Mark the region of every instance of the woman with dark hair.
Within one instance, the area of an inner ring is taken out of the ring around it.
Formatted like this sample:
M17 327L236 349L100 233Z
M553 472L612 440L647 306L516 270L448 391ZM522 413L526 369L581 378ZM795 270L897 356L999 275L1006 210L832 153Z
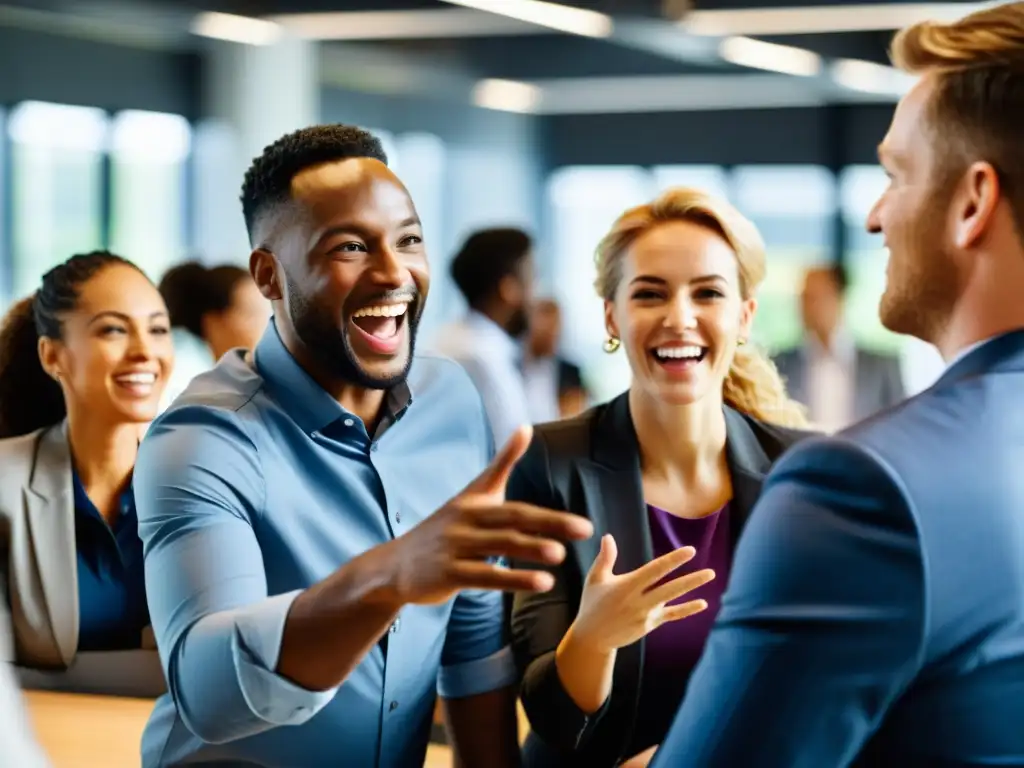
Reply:
M161 295L141 271L129 261L104 251L74 256L46 273L36 294L13 305L0 330L0 458L4 480L0 487L0 586L9 603L14 639L12 658L1 659L27 668L68 671L80 661L83 653L140 649L151 636L145 590L142 546L138 534L131 482L141 431L156 415L161 394L174 365L168 315Z
M271 313L270 304L259 292L248 271L234 265L211 267L192 261L171 268L160 281L159 290L169 310L172 328L183 333L174 333L174 340L179 362L176 375L167 388L163 404L168 404L182 392L193 377L209 369L228 351L235 348L253 349L267 326Z
M270 304L259 292L248 271L232 264L208 268L196 262L189 262L170 269L160 281L159 290L167 305L173 327L184 329L206 344L215 362L229 350L240 347L252 349L266 328L270 315Z

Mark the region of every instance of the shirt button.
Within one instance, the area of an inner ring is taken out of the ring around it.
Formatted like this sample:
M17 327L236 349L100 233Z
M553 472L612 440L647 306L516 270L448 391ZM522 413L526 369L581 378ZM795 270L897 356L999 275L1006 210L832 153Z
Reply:
M346 418L343 423L347 427L352 427L354 424L354 420L350 418Z
M377 442L373 442L372 444L371 442L371 451L377 452L378 448L378 444Z
M394 711L398 708L399 704L397 701L391 701L389 707L389 711Z
M396 524L397 523L401 523L401 517L400 512L396 512L395 517Z
M400 627L400 619L396 617L396 619L389 628L389 634L396 634Z

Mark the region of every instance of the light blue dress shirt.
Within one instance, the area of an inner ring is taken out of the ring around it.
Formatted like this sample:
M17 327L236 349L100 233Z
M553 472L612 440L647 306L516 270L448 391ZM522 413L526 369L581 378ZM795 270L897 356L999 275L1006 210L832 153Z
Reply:
M483 469L494 450L481 401L467 375L454 361L421 356L415 362L406 385L389 392L387 416L371 437L360 419L346 411L305 373L284 347L272 322L249 363L240 350L228 354L213 370L197 377L183 395L155 422L142 444L135 472L135 490L152 620L170 692L159 700L143 737L143 768L188 764L306 768L347 766L397 768L423 765L436 693L453 699L512 685L516 674L503 630L500 593L467 591L443 606L406 606L387 634L336 691L310 692L275 674L286 616L294 597L354 557L408 531L452 497Z

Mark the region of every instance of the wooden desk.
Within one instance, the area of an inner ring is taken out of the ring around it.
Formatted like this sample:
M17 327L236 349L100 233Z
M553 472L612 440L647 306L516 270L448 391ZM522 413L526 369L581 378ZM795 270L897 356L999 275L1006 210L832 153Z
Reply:
M49 757L54 768L139 768L141 735L153 707L153 701L146 700L36 691L25 691L26 705L35 728L37 738ZM451 754L448 748L431 744L424 768L451 768Z

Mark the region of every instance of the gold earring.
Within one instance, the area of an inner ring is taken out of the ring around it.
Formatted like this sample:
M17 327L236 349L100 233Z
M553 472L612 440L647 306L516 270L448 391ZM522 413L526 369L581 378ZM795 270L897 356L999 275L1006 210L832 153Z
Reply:
M619 339L613 336L608 336L603 345L603 349L607 354L612 354L618 350L621 345L621 343Z
M738 346L743 346L747 344L747 339L742 337L741 337L739 338L738 339Z

